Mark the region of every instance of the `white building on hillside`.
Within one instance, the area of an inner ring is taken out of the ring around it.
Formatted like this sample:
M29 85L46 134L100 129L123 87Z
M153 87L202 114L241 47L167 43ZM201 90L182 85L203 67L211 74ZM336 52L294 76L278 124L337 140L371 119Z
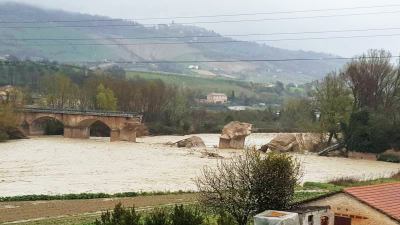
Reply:
M207 101L208 103L217 104L223 104L227 102L228 100L228 98L226 94L222 93L211 93L207 95Z

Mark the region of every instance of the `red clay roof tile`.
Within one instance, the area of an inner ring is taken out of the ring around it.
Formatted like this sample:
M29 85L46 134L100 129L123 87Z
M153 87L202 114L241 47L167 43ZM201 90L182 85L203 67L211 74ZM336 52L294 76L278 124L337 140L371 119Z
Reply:
M348 188L344 189L344 192L367 204L372 207L393 218L400 221L400 182L398 183L394 183L375 185Z

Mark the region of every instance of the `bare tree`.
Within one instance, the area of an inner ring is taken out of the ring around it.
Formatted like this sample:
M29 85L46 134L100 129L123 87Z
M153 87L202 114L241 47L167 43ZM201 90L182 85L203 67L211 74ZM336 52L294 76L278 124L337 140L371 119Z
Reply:
M270 153L264 156L257 152L253 151L248 151L244 156L236 157L229 161L220 161L216 169L208 168L204 168L202 176L198 177L196 181L197 186L200 192L199 201L207 207L210 207L218 212L227 212L233 216L239 225L246 225L250 216L267 209L284 209L288 207L294 195L294 189L301 176L300 169L300 164L294 159L286 154Z
M391 61L391 54L383 50L370 50L368 53L363 55L349 63L344 73L349 82L349 86L351 87L355 100L355 108L370 108L375 110L381 107L387 109L393 106L395 97L398 93L400 82L399 73L394 68L394 66Z

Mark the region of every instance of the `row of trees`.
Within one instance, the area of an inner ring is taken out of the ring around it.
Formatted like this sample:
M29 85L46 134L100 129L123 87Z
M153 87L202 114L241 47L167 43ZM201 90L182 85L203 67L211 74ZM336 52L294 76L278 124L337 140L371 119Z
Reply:
M348 149L358 151L379 153L391 148L395 148L399 147L400 141L399 129L400 89L400 80L399 65L395 65L392 61L392 57L390 53L383 50L370 50L369 52L348 63L342 71L328 74L321 83L318 84L314 94L316 107L321 111L320 129L328 133L331 141L332 136L337 137L339 133L343 133L345 143Z
M136 78L128 80L124 78L96 74L88 77L80 83L75 82L68 76L58 72L57 74L44 76L40 81L40 85L39 92L42 98L39 104L45 107L61 109L66 108L71 109L88 110L121 111L138 112L144 114L146 122L158 124L160 126L175 127L174 131L178 131L189 130L188 122L190 92L174 86L167 85L160 80L147 80Z
M298 131L297 127L291 127L293 123L288 116L285 120L290 120L282 124L275 120L275 110L269 109L264 111L232 113L225 111L206 110L193 108L196 99L203 95L199 90L195 90L180 88L173 85L168 85L160 80L146 80L138 77L127 81L124 70L114 67L103 70L91 70L77 66L71 66L48 62L19 61L14 59L7 61L0 61L0 85L9 84L22 88L25 93L23 102L28 104L37 103L43 107L58 108L68 108L84 110L131 111L143 113L153 133L162 133L219 132L221 127L231 120L242 120L258 124L267 131L284 130L292 129ZM237 104L249 105L263 102L280 104L283 97L291 95L290 89L295 85L285 86L278 81L273 87L253 83L237 82L245 88L254 91L258 96L247 96L242 93L237 94L233 89L229 96L231 101Z

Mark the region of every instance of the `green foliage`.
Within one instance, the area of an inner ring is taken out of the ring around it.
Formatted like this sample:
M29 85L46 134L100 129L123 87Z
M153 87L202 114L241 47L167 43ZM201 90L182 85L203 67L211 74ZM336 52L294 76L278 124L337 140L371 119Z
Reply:
M390 120L380 113L372 113L366 110L361 110L363 111L356 112L351 115L350 120L348 125L343 124L345 140L346 145L348 150L355 151L373 153L381 153L390 148L392 144L397 145L399 141L396 134L399 129L396 124L392 124Z
M167 209L154 209L149 212L143 217L142 214L137 213L134 208L131 209L123 208L120 202L119 204L117 204L112 212L107 211L101 215L100 220L96 219L95 225L201 225L205 224L205 217L204 213L195 207L186 207L182 205L177 205L173 208L172 212L168 212Z
M306 190L327 190L331 192L334 192L342 190L337 186L333 184L329 183L311 182L305 182L303 185L303 189Z
M393 173L391 177L385 178L377 178L379 179L365 177L363 178L345 177L341 177L335 178L327 182L330 184L336 185L336 186L341 188L342 189L346 187L365 186L372 185L389 183L398 182L400 181L400 176L399 178L398 173Z
M200 192L199 196L199 200L205 207L209 207L218 212L224 211L233 216L239 225L245 225L251 216L264 210L269 209L281 210L288 208L293 199L295 187L301 175L300 172L299 163L292 157L284 154L270 153L265 156L261 156L258 152L248 151L245 156L235 158L230 161L224 161L219 163L216 169L206 168L203 171L203 175L197 178L196 183Z
M233 217L229 214L225 212L222 212L218 217L217 221L217 225L237 225L237 223Z
M159 208L160 209L155 209L147 215L146 216L144 220L144 224L147 225L171 225L171 220L170 222L169 216L170 216L167 210Z
M112 111L116 111L117 107L117 99L114 95L114 93L111 89L107 88L105 88L103 84L101 84L97 87L96 104L98 109Z
M353 100L351 96L351 91L346 85L344 78L339 76L334 73L329 73L324 79L317 87L316 90L315 95L317 103L317 107L321 113L320 122L322 130L323 131L331 135L335 135L340 132L339 125L341 123L347 123L349 119L350 115L352 111Z
M294 196L293 201L292 200L291 204L294 205L297 203L311 199L322 196L327 194L327 192L321 191L314 191L312 192L296 192Z
M79 90L77 85L66 75L62 73L58 73L55 75L51 75L43 77L41 81L41 93L45 94L46 102L47 106L54 108L74 108L78 102L79 94Z
M202 225L205 218L202 214L199 209L195 208L185 207L182 205L176 205L171 215L171 219L172 225Z
M285 127L292 128L299 128L303 130L312 131L316 131L318 123L315 123L315 117L314 110L315 108L312 101L306 98L291 98L286 100L282 108L280 120L281 124Z
M382 154L378 156L378 160L381 161L396 163L400 163L400 157L399 155L391 154Z
M12 104L1 104L0 102L0 142L2 142L7 140L11 137L8 133L9 131L18 127L18 120L16 115L14 111L14 108Z
M0 197L0 202L15 201L32 201L53 200L65 200L84 199L88 199L111 198L134 197L141 196L162 195L175 194L179 194L190 193L192 192L187 192L179 191L177 192L126 192L113 194L99 193L86 193L76 194L54 195L26 195L18 196L4 197Z
M119 204L117 204L112 212L107 211L106 213L102 213L100 220L96 219L95 224L96 225L137 225L141 224L140 221L141 215L136 213L135 209L134 208L128 209L124 208L120 202Z
M347 79L347 83L351 89L354 99L353 104L354 108L348 124L341 120L344 134L345 143L348 150L355 151L373 153L381 153L386 150L392 148L398 148L400 145L399 125L400 123L398 114L400 105L399 97L400 89L400 74L399 65L392 64L390 52L382 50L370 50L365 54L350 62L343 71L343 75ZM335 108L340 110L340 104Z
M0 142L3 142L9 139L9 136L6 131L0 128Z
M264 83L256 83L237 80L218 78L209 78L195 77L182 75L166 74L162 74L146 72L128 72L128 77L133 78L139 78L149 80L162 80L165 84L180 87L178 88L190 89L193 93L195 98L204 98L209 92L218 92L225 93L228 97L232 104L239 105L248 105L257 104L261 102L268 104L281 104L286 96L296 97L300 96L304 96L305 93L302 87L297 87L298 92L294 92L290 89L286 89L281 86L268 86ZM277 83L281 85L281 82Z

